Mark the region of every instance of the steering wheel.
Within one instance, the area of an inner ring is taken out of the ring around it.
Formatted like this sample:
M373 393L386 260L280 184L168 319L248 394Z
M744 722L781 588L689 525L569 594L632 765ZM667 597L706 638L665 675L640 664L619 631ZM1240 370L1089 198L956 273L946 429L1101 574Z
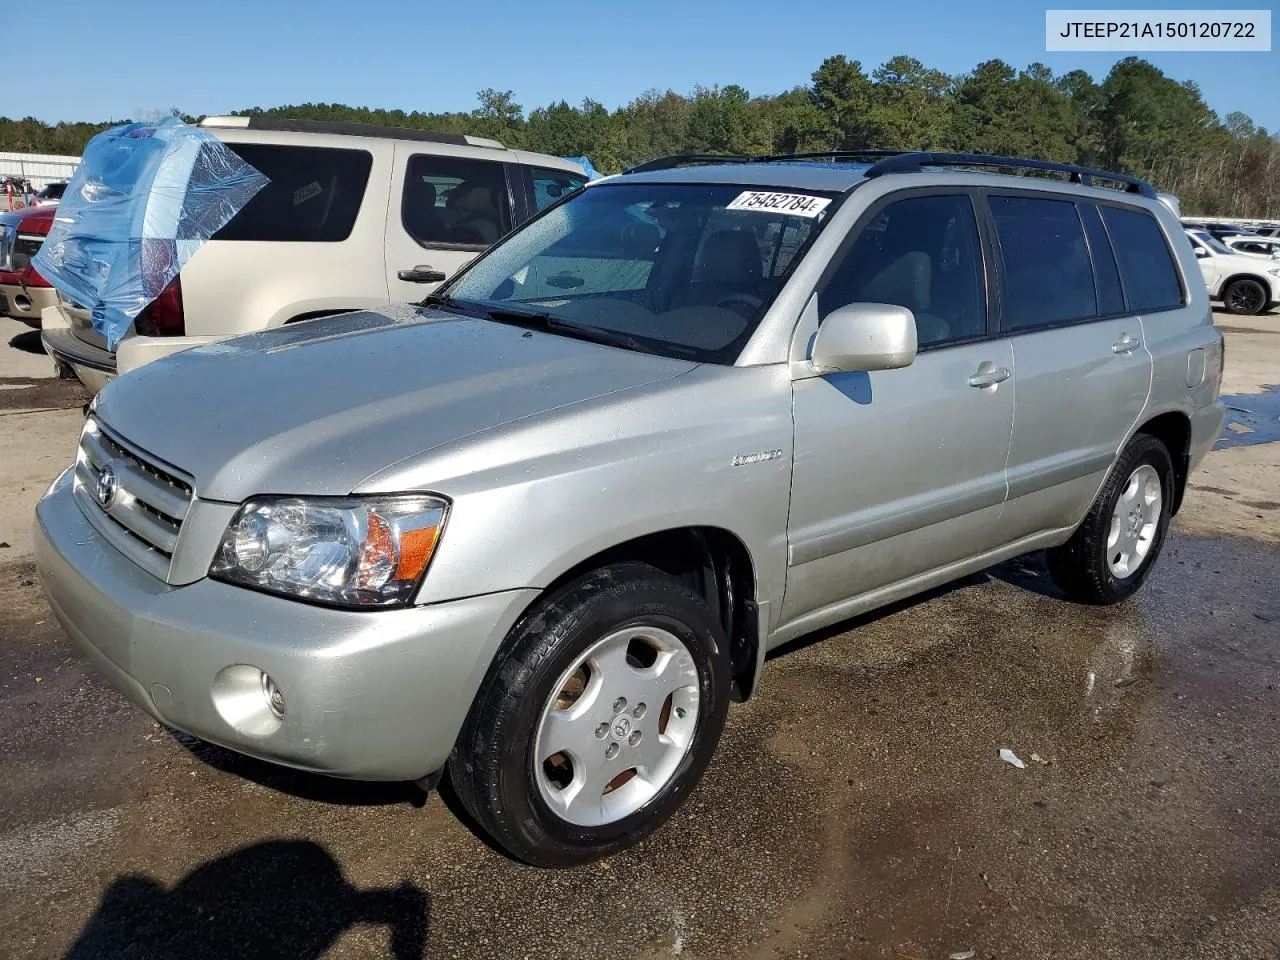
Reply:
M735 305L741 305L746 307L752 311L758 310L763 304L764 300L760 297L747 293L733 293L722 298L715 303L716 307L730 308Z

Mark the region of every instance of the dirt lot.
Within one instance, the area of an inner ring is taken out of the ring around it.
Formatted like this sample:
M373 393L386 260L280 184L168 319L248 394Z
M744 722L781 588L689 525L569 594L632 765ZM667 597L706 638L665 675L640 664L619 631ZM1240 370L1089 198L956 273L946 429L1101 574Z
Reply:
M1143 593L1122 607L1095 611L1062 602L1033 555L791 647L771 658L759 697L734 710L709 776L672 823L640 847L607 863L558 874L517 866L484 846L457 819L446 794L422 801L412 787L342 783L283 771L170 735L124 701L89 668L48 615L29 559L31 506L74 448L82 399L73 387L47 379L48 366L18 325L0 327L0 853L0 958L483 957L598 956L944 958L1276 958L1280 947L1280 591L1280 390L1280 316L1225 322L1233 426L1196 476L1159 567ZM997 758L1005 746L1028 762L1020 771Z

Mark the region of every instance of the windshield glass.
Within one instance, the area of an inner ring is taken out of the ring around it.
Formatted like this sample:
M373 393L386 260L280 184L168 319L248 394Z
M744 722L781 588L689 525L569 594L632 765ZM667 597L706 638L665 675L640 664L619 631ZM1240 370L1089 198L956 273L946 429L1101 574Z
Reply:
M1198 231L1193 234L1202 244L1219 254L1231 254L1234 252L1220 241L1207 232L1203 231Z
M800 190L774 191L727 185L612 184L585 189L507 238L440 292L459 305L488 311L530 314L552 319L545 329L591 328L625 335L628 346L664 355L732 364L805 250L834 211L835 194Z

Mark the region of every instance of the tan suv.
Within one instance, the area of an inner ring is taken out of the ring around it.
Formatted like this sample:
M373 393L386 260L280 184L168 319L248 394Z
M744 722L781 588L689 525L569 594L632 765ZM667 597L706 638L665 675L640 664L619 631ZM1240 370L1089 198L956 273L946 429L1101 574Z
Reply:
M198 253L111 352L85 309L66 300L43 312L43 345L63 372L71 371L94 392L114 376L171 353L223 338L342 312L419 299L515 226L587 181L580 165L554 157L508 149L496 140L360 124L302 121L273 117L214 117L200 123L272 181Z

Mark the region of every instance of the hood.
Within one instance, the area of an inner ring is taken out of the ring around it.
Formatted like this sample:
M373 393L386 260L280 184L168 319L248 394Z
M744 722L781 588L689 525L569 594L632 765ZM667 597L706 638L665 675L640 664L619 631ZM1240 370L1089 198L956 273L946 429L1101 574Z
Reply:
M235 503L259 493L345 495L367 477L404 458L523 418L686 373L697 365L442 312L397 305L380 312L361 312L320 319L188 350L134 370L98 393L95 414L126 440L193 477L198 497Z

